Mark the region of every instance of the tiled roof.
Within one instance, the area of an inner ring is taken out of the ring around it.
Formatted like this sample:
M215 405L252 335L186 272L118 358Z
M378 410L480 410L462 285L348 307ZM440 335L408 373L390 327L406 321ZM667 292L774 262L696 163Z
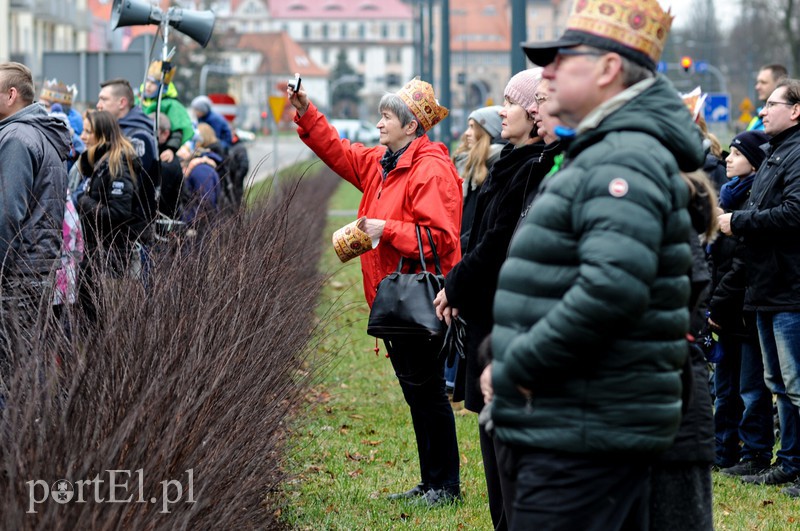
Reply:
M301 47L284 32L270 32L268 33L253 33L241 34L238 46L238 51L249 50L259 52L263 57L258 74L284 74L297 72L303 77L320 76L328 76L327 70L316 65Z
M412 17L411 7L400 0L269 0L269 6L271 14L274 19L343 19L354 20L395 19L408 19Z

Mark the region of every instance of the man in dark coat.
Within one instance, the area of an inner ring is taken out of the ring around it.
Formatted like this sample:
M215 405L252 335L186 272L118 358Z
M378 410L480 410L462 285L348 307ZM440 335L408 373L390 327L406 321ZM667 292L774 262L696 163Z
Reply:
M770 136L768 158L760 167L754 179L749 201L742 210L719 216L720 228L723 233L742 237L746 246L747 286L745 294L745 310L756 311L756 321L763 356L766 384L776 394L781 427L781 454L772 468L763 474L745 476L741 479L748 483L774 485L795 482L794 486L783 490L792 497L800 496L800 388L800 80L786 79L781 81L769 97L760 113L766 133Z
M184 179L180 161L176 156L160 157L161 183L159 202L159 212L173 219L179 219L181 215L181 194ZM172 148L167 144L172 135L172 125L166 114L159 114L158 134L159 148L160 153L172 153Z
M556 42L523 44L529 60L545 68L543 76L550 81L547 111L559 117L567 128L557 131L566 148L563 169L545 180L539 194L513 240L498 280L492 337L493 360L482 376L481 386L491 403L499 466L513 492L503 492L513 529L576 530L648 529L650 465L674 440L681 418L681 374L688 352L690 244L688 189L679 171L694 171L703 164L703 151L699 131L671 83L654 72L672 21L655 0L615 2L613 10L602 0L575 2L564 36Z
M3 308L0 329L12 328L9 319L17 318L22 331L36 323L35 312L42 296L47 296L50 288L49 277L60 262L62 238L62 227L66 197L66 161L70 152L70 133L63 121L49 115L43 106L33 103L35 95L31 71L21 63L10 62L0 64L0 264L0 296ZM9 369L5 339L0 342L0 374L7 375Z
M140 158L142 171L136 176L138 189L138 199L135 203L136 214L139 219L134 229L145 236L146 241L147 228L155 219L157 212L157 200L160 181L159 154L154 129L154 122L138 107L134 106L134 97L132 87L126 79L118 78L102 82L96 109L108 111L115 116L124 135L133 145Z

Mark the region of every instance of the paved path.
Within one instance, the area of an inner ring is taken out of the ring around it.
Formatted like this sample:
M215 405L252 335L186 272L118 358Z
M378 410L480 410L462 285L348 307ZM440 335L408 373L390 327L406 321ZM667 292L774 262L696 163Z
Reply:
M279 135L277 141L277 151L274 137L257 137L254 141L246 143L250 165L250 171L254 173L251 182L258 182L272 177L276 171L300 161L309 160L313 154L309 148L295 135Z

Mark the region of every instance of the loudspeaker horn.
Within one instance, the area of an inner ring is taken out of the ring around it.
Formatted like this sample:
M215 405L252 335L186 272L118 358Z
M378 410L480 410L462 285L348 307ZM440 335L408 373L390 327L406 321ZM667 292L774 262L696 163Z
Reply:
M148 3L144 0L114 0L112 7L111 18L112 29L128 26L153 24L157 25L162 23L166 18L166 22L176 30L188 36L197 42L204 48L212 37L215 21L215 14L212 10L200 11L194 11L171 7L165 15L159 7Z
M168 14L168 24L178 31L190 37L203 47L207 45L213 33L213 29L215 24L215 14L212 10L200 11L192 11L174 7L169 9Z
M110 22L113 30L122 27L138 25L159 24L161 21L161 12L160 8L142 0L114 0L112 7L111 18Z

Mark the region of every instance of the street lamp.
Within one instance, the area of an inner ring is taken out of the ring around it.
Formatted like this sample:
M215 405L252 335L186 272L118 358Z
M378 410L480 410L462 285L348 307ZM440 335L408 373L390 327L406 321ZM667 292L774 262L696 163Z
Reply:
M334 94L336 89L341 85L345 83L361 83L362 80L360 76L356 74L346 74L330 82L329 89L329 105L328 114L331 115L333 111L334 99Z

